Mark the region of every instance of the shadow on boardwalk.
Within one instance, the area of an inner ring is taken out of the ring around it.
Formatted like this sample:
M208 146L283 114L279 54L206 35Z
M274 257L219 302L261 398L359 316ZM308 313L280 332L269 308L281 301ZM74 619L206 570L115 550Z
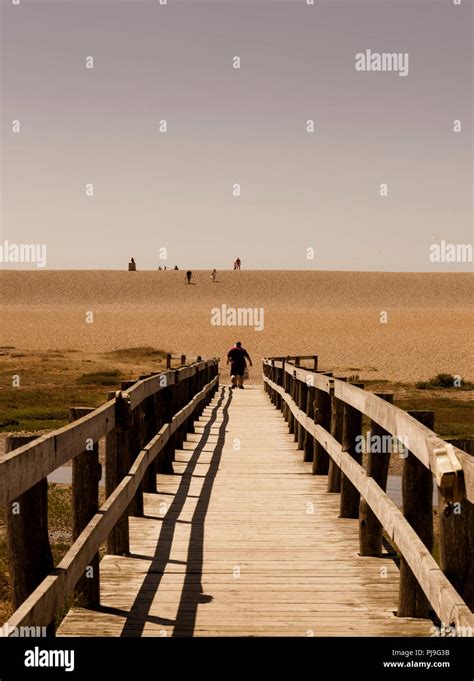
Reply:
M200 439L183 473L178 489L162 523L153 561L131 608L121 634L122 637L141 636L147 619L165 625L174 625L170 620L148 616L167 565L170 561L170 555L177 522L184 522L178 519L188 497L191 484L197 464L211 433L211 428L215 422L220 410L222 409L223 419L219 427L217 440L213 447L212 456L192 518L185 577L172 636L193 636L198 606L202 603L209 602L210 598L203 593L202 581L204 525L214 483L221 459L229 416L228 410L232 399L232 392L222 388L217 404L213 407L210 417L205 425Z

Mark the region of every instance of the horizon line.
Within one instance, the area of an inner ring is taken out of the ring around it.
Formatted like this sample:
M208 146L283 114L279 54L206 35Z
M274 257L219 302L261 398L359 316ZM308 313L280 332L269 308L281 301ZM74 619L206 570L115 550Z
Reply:
M473 274L474 270L444 270L440 271L428 270L379 270L319 269L273 268L261 268L253 269L250 268L237 271L242 273L249 272L253 273L260 272L327 273L378 274ZM33 272L122 272L130 273L129 269L123 268L54 268L36 267L8 268L2 267L0 262L0 272L16 272L20 273ZM184 267L176 270L171 266L165 270L156 268L150 269L137 269L132 273L185 272L189 269L195 272L206 272L213 271L209 268L202 268ZM220 272L236 272L236 270L223 268L216 268Z

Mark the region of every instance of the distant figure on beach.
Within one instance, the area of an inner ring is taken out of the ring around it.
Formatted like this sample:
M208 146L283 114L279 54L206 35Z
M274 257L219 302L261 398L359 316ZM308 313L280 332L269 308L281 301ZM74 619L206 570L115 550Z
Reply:
M241 262L240 258L237 258L234 263L234 270L240 270L241 268Z
M163 270L162 269L161 264L158 268L159 271Z
M131 260L128 265L128 271L136 271L136 264L134 259L132 256Z
M178 267L176 264L173 269L174 269L175 271L180 269Z
M185 275L185 280L187 284L191 284L191 282L193 275L191 270L188 270Z
M167 269L166 264L163 268L163 270L166 270Z
M211 278L211 282L215 283L217 279L217 273L216 269L213 269L213 270L210 277Z
M233 347L231 347L227 354L227 363L231 365L230 373L231 377L231 389L235 389L237 387L240 389L244 389L243 383L246 370L246 358L252 367L252 361L248 353L242 346L241 342L237 341Z

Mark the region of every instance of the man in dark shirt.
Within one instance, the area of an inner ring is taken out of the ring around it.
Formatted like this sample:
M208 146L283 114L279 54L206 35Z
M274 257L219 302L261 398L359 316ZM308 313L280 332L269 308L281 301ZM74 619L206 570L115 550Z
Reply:
M230 371L232 384L231 385L231 389L238 387L240 390L244 388L243 384L246 365L246 358L252 367L252 361L248 353L242 346L241 342L236 342L236 344L231 348L227 354L227 364L231 363L231 369Z

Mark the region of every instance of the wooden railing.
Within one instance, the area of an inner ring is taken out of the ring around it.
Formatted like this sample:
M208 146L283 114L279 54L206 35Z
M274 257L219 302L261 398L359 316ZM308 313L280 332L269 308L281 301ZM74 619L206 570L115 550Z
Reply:
M433 412L406 412L393 405L393 393L374 394L364 390L362 384L348 383L347 379L334 377L331 372L317 372L317 360L312 355L313 368L303 368L300 363L310 357L281 357L265 359L263 363L264 386L272 402L281 411L298 446L304 453L304 460L312 462L312 473L328 475L328 492L340 492L340 518L359 518L360 556L382 556L383 530L401 554L398 616L429 617L430 605L443 624L452 626L458 635L473 635L474 576L473 557L474 523L474 457L433 433L434 417ZM403 505L402 512L386 493L387 477L392 450L386 443L398 443L403 462L402 487ZM439 566L433 557L433 476L438 487L439 507ZM370 421L371 437L362 439L363 416ZM364 440L370 443L366 458L366 470L362 465Z
M0 458L0 504L7 507L7 539L12 585L14 613L0 633L13 631L22 626L48 627L49 633L54 634L54 619L73 592L81 605L92 607L99 605L100 568L98 555L101 544L106 541L108 553L119 555L129 553L128 515L143 516L143 492L156 492L156 472L173 472L174 452L194 429L193 425L218 388L218 359L198 360L187 366L141 377L138 381L124 381L119 392L109 393L107 402L96 409L71 408L69 425L36 438L30 435L26 444L14 435L7 442L9 453ZM73 463L72 486L73 512L73 544L59 564L53 568L48 532L47 476L71 459ZM105 441L105 502L98 508L100 469L97 444L102 437Z

